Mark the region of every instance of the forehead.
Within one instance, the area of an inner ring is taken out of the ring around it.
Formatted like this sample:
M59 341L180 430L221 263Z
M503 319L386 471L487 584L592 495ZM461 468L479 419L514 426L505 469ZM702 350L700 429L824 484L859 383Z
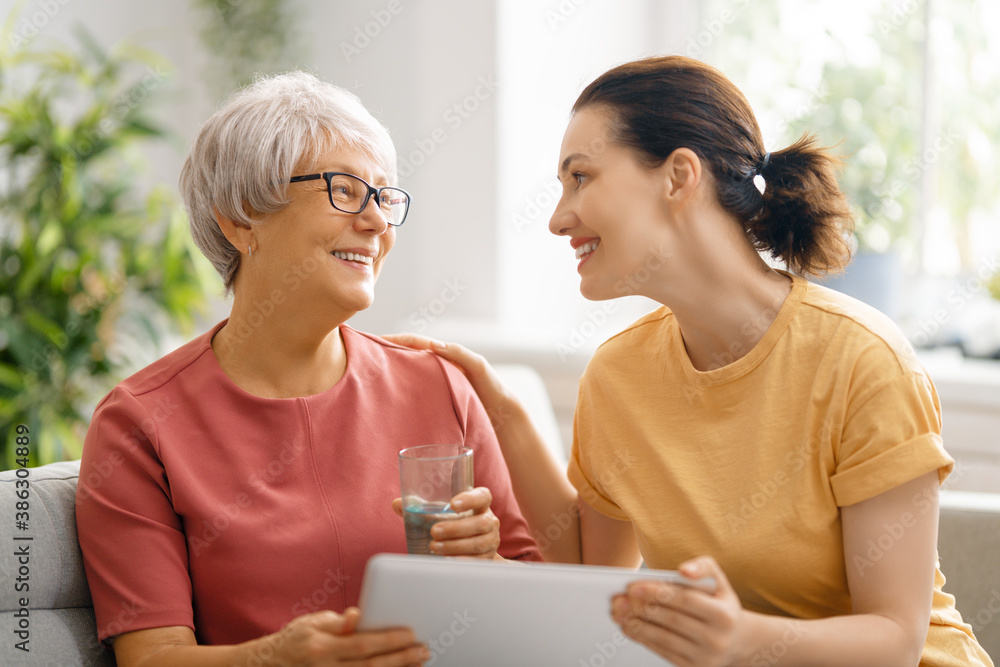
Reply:
M577 155L592 159L607 151L612 144L612 130L611 117L609 113L598 108L587 107L574 114L567 127L563 140L560 153L560 166L567 157Z
M353 146L341 144L335 147L322 147L303 160L305 170L311 172L321 172L332 171L345 172L356 175L373 185L377 186L388 185L388 175L383 164L372 156L369 152Z

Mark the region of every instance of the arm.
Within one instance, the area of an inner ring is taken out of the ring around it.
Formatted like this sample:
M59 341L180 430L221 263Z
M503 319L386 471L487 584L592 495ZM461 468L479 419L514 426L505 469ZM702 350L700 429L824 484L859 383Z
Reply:
M354 633L360 613L353 607L342 616L331 611L324 611L302 616L292 621L279 632L233 646L198 646L191 628L177 626L135 631L123 634L114 641L116 662L122 667L170 667L181 664L197 667L256 665L263 667L290 667L294 665L318 665L357 664L357 660L369 660L364 663L381 667L402 667L430 659L426 647L416 644L412 631L400 629L377 632Z
M768 665L780 657L782 661L804 667L850 665L881 667L918 665L928 630L936 559L938 473L928 473L877 496L842 510L844 549L849 589L854 607L851 615L814 620L796 620L745 611L721 570L711 558L695 559L680 568L687 577L714 576L720 584L715 595L655 582L641 582L613 600L613 616L627 634L678 665Z
M580 524L577 493L549 452L521 402L502 385L489 364L482 356L454 343L446 344L417 335L399 334L384 337L392 342L414 348L430 350L458 366L468 379L491 419L510 474L514 493L525 519L536 538L546 561L581 563Z

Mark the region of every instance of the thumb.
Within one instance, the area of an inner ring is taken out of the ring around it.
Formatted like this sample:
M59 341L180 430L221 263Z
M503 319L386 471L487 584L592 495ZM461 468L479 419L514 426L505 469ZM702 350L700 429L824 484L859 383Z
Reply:
M403 517L402 502L401 498L393 499L391 505L393 510L399 517Z
M356 631L360 618L360 610L355 607L348 607L342 616L343 622L340 630L334 632L341 635L351 634Z
M681 574L687 578L694 580L708 578L714 579L715 585L715 589L714 594L727 593L734 592L728 580L722 569L713 557L705 555L706 556L700 556L682 563L678 568Z

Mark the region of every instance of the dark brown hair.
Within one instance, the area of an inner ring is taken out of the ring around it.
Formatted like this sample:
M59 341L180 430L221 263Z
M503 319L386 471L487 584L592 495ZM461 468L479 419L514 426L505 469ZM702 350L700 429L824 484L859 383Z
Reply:
M846 199L839 187L836 176L840 161L818 145L814 136L806 135L787 148L767 154L755 116L746 98L721 72L701 62L681 56L665 56L626 63L603 74L583 91L573 107L573 112L596 105L612 113L615 140L635 150L641 163L653 168L662 164L676 148L688 147L707 164L715 180L719 204L743 223L746 233L757 248L779 258L794 273L820 275L843 268L850 260L849 236L855 225ZM767 184L763 195L759 192L752 179L760 173Z

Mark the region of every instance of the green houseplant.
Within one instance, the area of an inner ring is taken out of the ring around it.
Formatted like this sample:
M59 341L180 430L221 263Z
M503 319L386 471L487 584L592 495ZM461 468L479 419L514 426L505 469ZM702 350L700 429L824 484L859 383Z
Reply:
M79 456L90 414L96 402L120 379L146 360L141 355L158 354L176 329L189 330L213 285L211 268L190 241L186 218L175 197L162 187L143 197L138 194L143 142L164 140L166 133L146 117L152 94L165 78L163 61L149 53L125 46L106 53L81 30L77 51L57 46L40 51L31 43L10 48L11 17L0 42L0 134L0 280L0 468L14 467L14 433L21 424L30 430L30 466Z

